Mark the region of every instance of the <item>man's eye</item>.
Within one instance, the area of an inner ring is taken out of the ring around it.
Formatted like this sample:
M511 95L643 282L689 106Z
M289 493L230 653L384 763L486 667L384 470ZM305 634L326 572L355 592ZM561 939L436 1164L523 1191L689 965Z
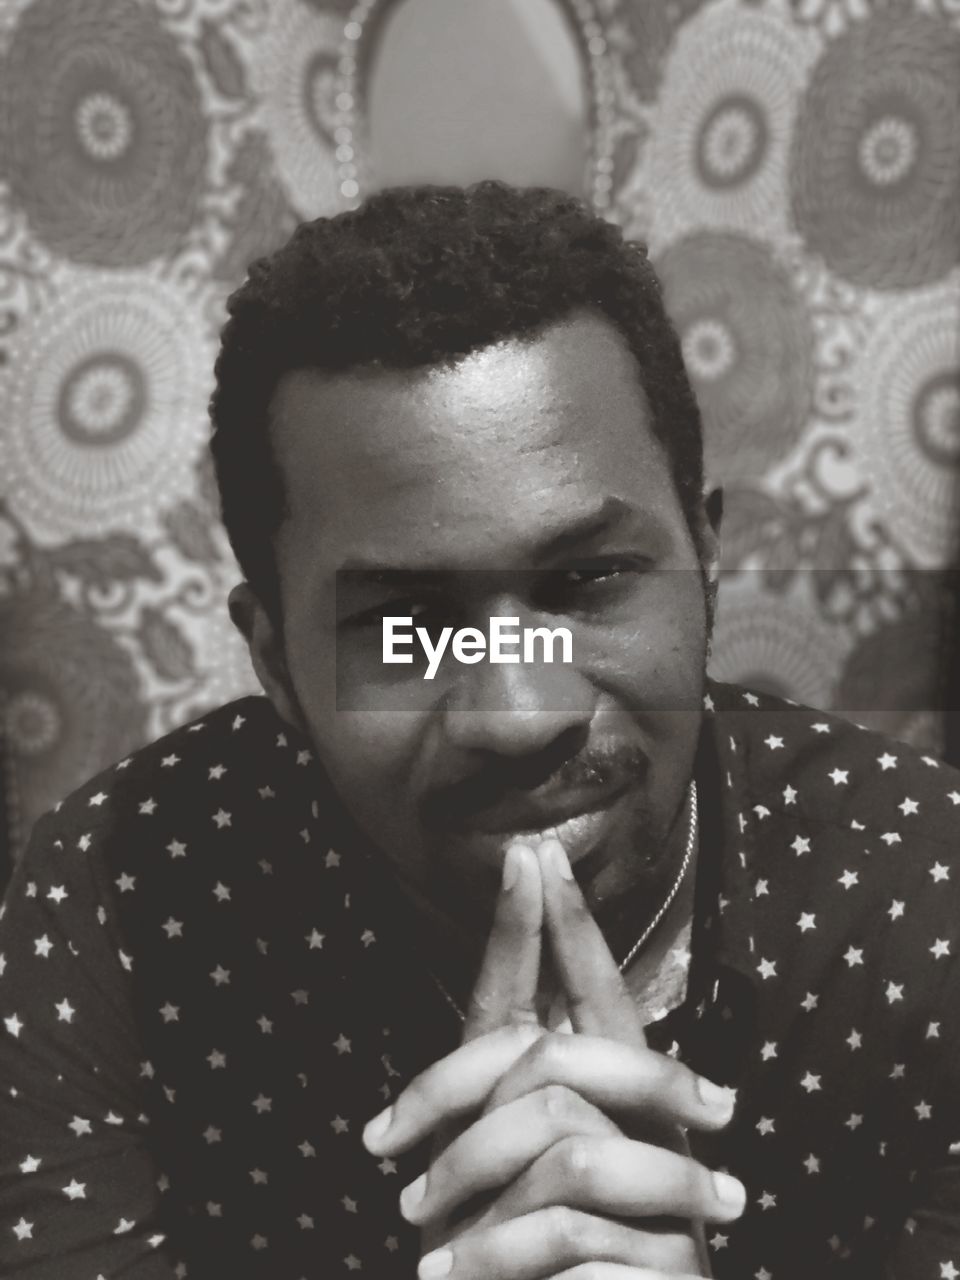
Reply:
M370 608L348 619L348 626L360 629L374 628L381 631L386 617L412 618L414 626L437 628L444 624L444 612L437 602L411 598L390 601Z
M615 579L625 574L639 571L643 566L637 558L617 558L581 563L561 571L563 582L573 587L589 585Z

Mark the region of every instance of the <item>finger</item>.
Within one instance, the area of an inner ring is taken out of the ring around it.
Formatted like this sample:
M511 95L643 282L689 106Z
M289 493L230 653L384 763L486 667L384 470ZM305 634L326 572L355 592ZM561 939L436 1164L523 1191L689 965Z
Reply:
M668 1150L622 1137L576 1137L560 1140L519 1176L474 1224L479 1229L559 1203L590 1212L623 1218L664 1218L724 1223L742 1216L747 1194L742 1183L727 1173L710 1171L691 1159Z
M626 1266L610 1263L586 1263L553 1275L549 1280L697 1280L704 1272L687 1273L679 1276L671 1272Z
M362 1138L368 1150L377 1156L398 1154L414 1146L449 1121L480 1109L500 1079L542 1033L542 1029L528 1024L514 1024L500 1029L462 1046L418 1075L393 1103L368 1123Z
M517 1022L537 1023L536 997L540 965L542 914L541 876L536 856L529 847L516 842L508 848L504 863L502 884L489 937L465 1018L463 1044L502 1026Z
M598 1109L564 1086L551 1085L481 1117L455 1140L435 1159L428 1172L404 1189L400 1198L401 1211L408 1221L417 1225L435 1221L479 1193L505 1186L554 1143L573 1134L617 1135L617 1126Z
M736 1093L698 1075L678 1060L654 1051L591 1036L556 1033L538 1036L497 1081L485 1104L488 1113L549 1084L563 1085L605 1112L649 1117L700 1130L716 1130L724 1127L733 1115Z
M563 1206L552 1206L476 1233L469 1233L421 1259L418 1275L424 1280L445 1275L451 1280L534 1280L586 1262L620 1264L619 1272L635 1276L634 1268L653 1268L676 1277L678 1273L693 1271L698 1262L687 1237L674 1232L650 1232Z
M538 849L543 885L544 923L549 936L554 963L565 991L570 1018L574 1031L621 1040L641 1047L646 1042L638 1011L600 929L593 917L574 878L565 850L559 840L552 838L543 842Z

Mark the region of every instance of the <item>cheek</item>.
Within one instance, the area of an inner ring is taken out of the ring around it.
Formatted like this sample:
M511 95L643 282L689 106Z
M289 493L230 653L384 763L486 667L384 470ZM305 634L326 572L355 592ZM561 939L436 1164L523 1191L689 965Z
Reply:
M371 835L377 835L382 825L381 814L390 814L390 820L402 825L406 820L405 806L409 806L412 790L409 784L411 762L415 754L417 725L404 715L334 710L319 721L308 715L310 733L321 764L334 789L356 822Z

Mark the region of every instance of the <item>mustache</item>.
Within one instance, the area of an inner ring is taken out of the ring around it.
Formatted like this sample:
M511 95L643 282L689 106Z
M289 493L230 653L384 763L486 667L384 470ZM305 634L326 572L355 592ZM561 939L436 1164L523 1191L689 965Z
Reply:
M452 820L465 820L495 809L503 801L520 793L534 796L545 803L570 791L606 794L632 783L645 774L649 765L649 757L643 749L632 743L597 743L575 755L566 754L559 760L553 752L542 753L534 759L520 759L491 762L485 768L434 793L424 800L423 819L427 826L441 826Z

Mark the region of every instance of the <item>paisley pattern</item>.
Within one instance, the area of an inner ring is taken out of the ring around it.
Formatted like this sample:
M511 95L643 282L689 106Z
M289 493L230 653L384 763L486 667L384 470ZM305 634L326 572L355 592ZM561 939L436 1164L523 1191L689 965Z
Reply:
M726 485L724 568L712 662L719 674L839 709L935 750L941 740L934 652L908 636L919 581L950 562L958 535L960 243L960 9L954 0L671 0L595 2L612 111L611 216L650 244L681 332L705 418L709 477ZM335 119L339 46L353 0L7 0L0 16L0 498L0 706L5 706L18 848L35 817L98 767L257 685L224 607L237 571L222 533L206 448L206 404L224 297L252 260L281 243L298 219L339 209L346 157Z

